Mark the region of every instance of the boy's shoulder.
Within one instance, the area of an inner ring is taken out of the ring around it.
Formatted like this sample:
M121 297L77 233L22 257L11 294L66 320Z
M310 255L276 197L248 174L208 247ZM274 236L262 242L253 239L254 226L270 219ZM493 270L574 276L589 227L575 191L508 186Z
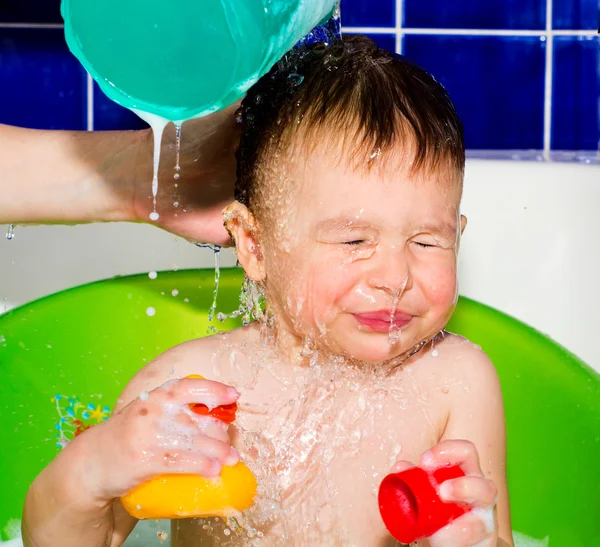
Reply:
M450 403L451 399L463 400L481 392L500 389L499 379L495 366L482 348L461 336L450 333L445 333L443 338L425 348L419 357L407 365L412 370L406 371L419 380L419 385L430 394L436 394Z
M252 325L188 341L173 347L158 356L137 372L128 384L119 398L117 408L126 405L138 396L142 392L149 392L169 381L186 377L193 374L200 375L208 379L224 382L228 382L227 366L231 353L242 349L256 337L255 327Z

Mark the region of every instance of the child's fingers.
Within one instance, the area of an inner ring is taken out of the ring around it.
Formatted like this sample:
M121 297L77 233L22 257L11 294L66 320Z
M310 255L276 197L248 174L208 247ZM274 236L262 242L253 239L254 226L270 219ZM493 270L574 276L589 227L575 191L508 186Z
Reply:
M421 465L426 468L434 468L449 465L459 465L467 475L483 476L479 462L478 454L475 446L472 442L464 440L446 440L439 443L428 451L424 453L421 459Z
M442 500L448 502L459 502L478 507L490 507L494 506L497 500L498 491L493 481L481 477L471 476L467 476L459 478L448 480L444 482L440 485L439 494Z
M143 479L144 481L162 473L195 474L205 477L210 478L219 476L223 465L217 460L204 453L186 450L175 449L171 450L167 449L156 454L155 458L147 477Z
M494 540L494 529L490 529L486 522L479 517L476 513L467 513L461 517L437 532L429 538L429 543L431 547L495 547Z
M200 433L223 442L229 442L229 436L227 430L227 425L214 418L206 416L200 416L191 411L187 413L187 415Z
M227 405L236 402L240 395L236 389L219 382L209 380L193 378L184 378L182 379L169 381L153 391L153 397L160 399L162 402L184 404L200 403L212 408L223 405Z
M218 461L223 465L231 466L236 464L239 460L239 455L237 451L227 443L222 442L205 436L200 436L194 440L194 447L200 452Z
M161 449L172 451L185 450L192 450L197 451L219 461L222 465L235 465L239 460L239 453L229 444L228 439L224 442L207 436L203 434L199 434L191 436L181 432L175 432L175 434L167 434L157 436L157 446Z
M403 460L397 462L392 466L391 473L399 473L411 468L415 467L415 465L411 462Z

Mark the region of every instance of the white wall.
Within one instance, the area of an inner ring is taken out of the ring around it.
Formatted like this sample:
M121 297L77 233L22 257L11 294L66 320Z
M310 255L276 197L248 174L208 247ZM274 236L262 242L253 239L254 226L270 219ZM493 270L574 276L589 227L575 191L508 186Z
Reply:
M470 218L463 241L460 258L460 283L461 293L504 311L548 334L600 371L600 346L595 340L600 304L600 290L597 283L600 246L600 216L596 212L600 202L600 166L566 163L468 160L462 211ZM7 303L20 304L47 294L79 284L116 275L180 268L213 266L213 253L150 226L141 225L109 224L88 226L18 227L11 242L0 236L0 313ZM232 265L236 262L230 251L221 253L221 265Z

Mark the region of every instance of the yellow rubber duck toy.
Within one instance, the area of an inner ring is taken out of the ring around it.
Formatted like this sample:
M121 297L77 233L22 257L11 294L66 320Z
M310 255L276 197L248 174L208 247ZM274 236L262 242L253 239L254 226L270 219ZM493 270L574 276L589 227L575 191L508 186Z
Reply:
M138 519L169 519L218 516L223 517L231 516L231 510L242 511L253 505L257 487L257 482L251 470L242 461L233 466L224 466L218 478L206 478L193 474L168 474L160 475L138 486L120 499L129 514ZM234 422L237 403L222 406L209 410L204 404L190 404L191 409L198 414L212 416L226 423ZM204 378L199 375L191 375L186 378Z

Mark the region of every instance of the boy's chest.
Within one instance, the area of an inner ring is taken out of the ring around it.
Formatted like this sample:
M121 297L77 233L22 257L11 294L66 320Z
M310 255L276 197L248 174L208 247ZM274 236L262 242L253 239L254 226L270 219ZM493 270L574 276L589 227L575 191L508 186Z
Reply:
M252 526L265 534L260 545L392 545L379 516L377 493L380 482L398 459L418 462L420 455L437 441L437 408L408 390L387 390L378 386L349 386L341 393L328 386L321 385L313 388L291 389L282 397L273 394L270 399L249 396L242 402L232 441L256 475L260 486L256 506L246 515Z

